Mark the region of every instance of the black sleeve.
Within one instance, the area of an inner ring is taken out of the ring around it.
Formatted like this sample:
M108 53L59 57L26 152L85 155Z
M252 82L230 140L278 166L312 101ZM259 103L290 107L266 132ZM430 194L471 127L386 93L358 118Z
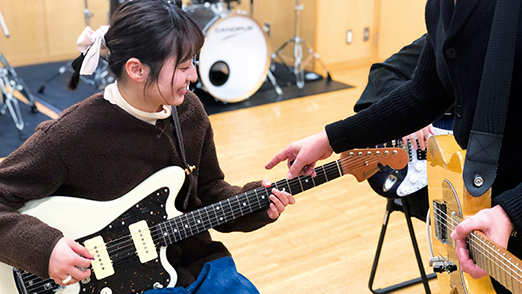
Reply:
M381 63L376 63L371 66L367 85L360 98L354 106L354 111L357 112L368 107L372 104L382 99L392 91L411 79L425 43L426 35L424 35L412 43L404 47L399 51Z

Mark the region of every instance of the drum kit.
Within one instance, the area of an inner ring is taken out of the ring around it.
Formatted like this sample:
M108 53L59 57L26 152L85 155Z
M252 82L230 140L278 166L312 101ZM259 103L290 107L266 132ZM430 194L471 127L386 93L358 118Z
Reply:
M216 99L225 103L232 102L238 102L248 98L254 94L268 77L279 96L282 92L269 68L271 62L270 48L267 35L263 28L245 12L231 12L229 1L226 8L224 1L213 3L208 2L200 3L193 3L184 7L184 9L200 27L205 35L205 42L199 54L197 67L199 75L198 87L203 89Z
M265 80L269 80L278 96L282 96L282 92L272 71L276 58L294 74L297 86L300 90L304 87L305 81L304 68L313 57L322 65L327 75L328 80L332 80L330 74L319 58L318 54L313 51L299 35L299 12L305 7L296 0L295 11L295 24L294 37L283 44L277 51L272 54L266 28L262 27L245 11L232 12L231 5L232 0L194 1L182 7L193 18L200 27L205 35L205 43L199 54L199 61L198 66L199 80L197 87L202 88L216 99L224 103L241 101L249 98L259 89ZM290 43L294 44L294 62L293 69L286 65L285 61L282 57L281 52ZM307 47L308 56L303 61L303 46ZM251 16L253 4L251 0Z

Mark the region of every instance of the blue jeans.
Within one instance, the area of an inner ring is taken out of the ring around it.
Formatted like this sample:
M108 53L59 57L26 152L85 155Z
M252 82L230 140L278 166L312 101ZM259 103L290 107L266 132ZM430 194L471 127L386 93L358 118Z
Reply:
M238 272L232 257L224 257L219 259L206 263L203 268L196 281L186 288L180 287L148 290L142 294L232 294L259 294L259 292L249 280Z

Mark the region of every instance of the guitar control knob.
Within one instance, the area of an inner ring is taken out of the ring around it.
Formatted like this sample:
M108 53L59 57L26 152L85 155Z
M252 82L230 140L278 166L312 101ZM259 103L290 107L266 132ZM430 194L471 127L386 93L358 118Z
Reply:
M100 294L111 294L113 293L111 289L107 287L103 288L100 292Z
M401 188L401 193L402 191L403 195L407 195L409 191L409 188L405 186Z
M424 170L425 169L424 164L423 164L419 162L417 164L416 162L415 168L418 172L419 170L419 172Z
M418 181L418 177L414 175L412 175L409 179L412 183L416 183Z
M161 283L157 282L156 281L153 285L153 288L156 289L163 289L164 287Z

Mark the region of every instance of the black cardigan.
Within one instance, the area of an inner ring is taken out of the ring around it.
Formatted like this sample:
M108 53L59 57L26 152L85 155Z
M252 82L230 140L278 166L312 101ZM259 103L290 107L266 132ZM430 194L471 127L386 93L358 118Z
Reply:
M426 7L427 41L412 79L391 93L386 98L353 116L326 126L329 141L335 152L340 152L357 147L367 147L401 137L419 129L439 118L450 106L454 105L454 135L461 148L466 148L473 119L474 113L496 1L490 0L458 0L455 8L452 0L429 0ZM522 152L517 151L522 142L522 133L520 129L522 122L522 62L522 40L519 36L517 42L511 93L497 177L493 187L494 198L493 205L500 204L506 212L517 230L522 230L522 174L518 171L522 163ZM522 30L519 23L518 35L522 35Z

